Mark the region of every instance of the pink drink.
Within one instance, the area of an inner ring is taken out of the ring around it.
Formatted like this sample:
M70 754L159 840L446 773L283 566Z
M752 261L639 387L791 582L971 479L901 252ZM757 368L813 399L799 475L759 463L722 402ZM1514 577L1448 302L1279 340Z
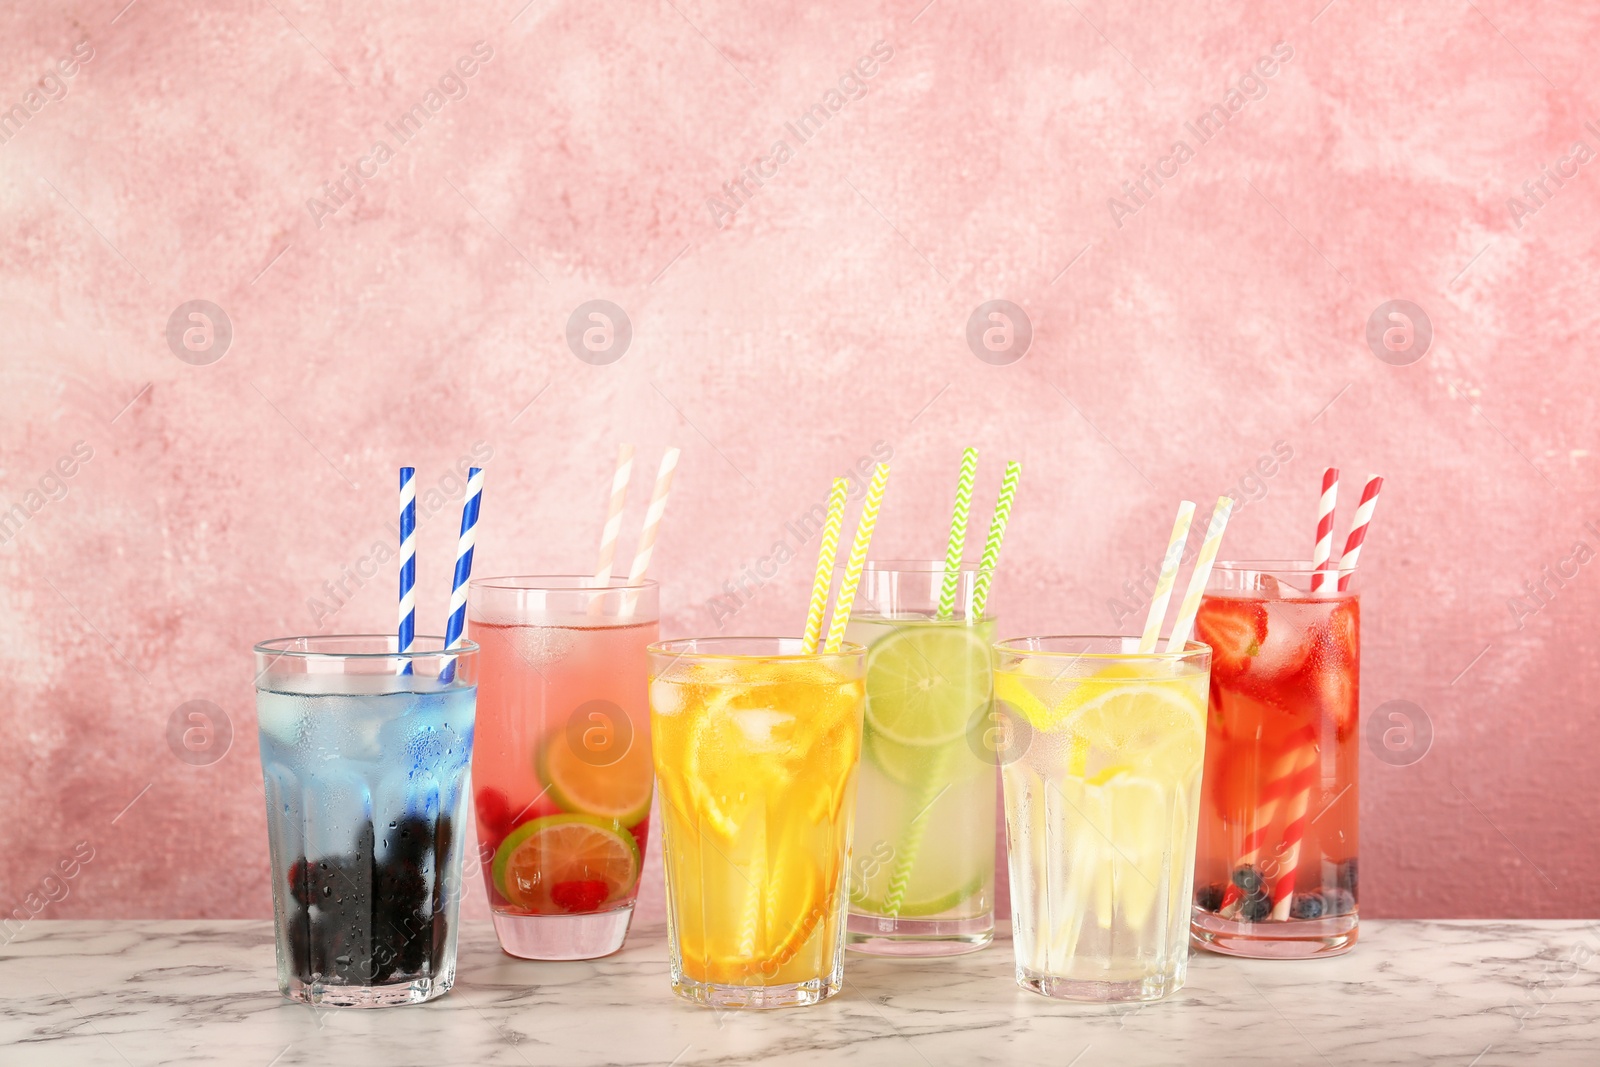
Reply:
M655 584L583 588L592 578L532 577L474 580L471 593L471 636L481 647L478 717L473 762L474 797L484 877L501 946L510 954L533 959L581 959L609 954L621 948L631 916L647 841L652 788L646 647L659 638Z

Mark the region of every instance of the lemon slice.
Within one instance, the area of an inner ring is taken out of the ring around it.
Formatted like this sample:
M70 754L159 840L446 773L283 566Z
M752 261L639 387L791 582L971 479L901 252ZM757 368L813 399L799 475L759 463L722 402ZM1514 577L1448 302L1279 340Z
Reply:
M1159 782L1177 782L1185 779L1202 758L1205 733L1204 692L1189 678L1140 682L1104 680L1098 675L1073 690L1065 703L1076 705L1062 717L1061 729L1071 734L1075 750L1085 745L1089 753L1082 770L1090 783L1098 785L1112 780L1111 770L1134 770Z
M866 664L866 721L870 731L903 745L941 745L963 736L973 713L988 703L990 688L990 651L988 645L967 624L930 622L898 628L869 648Z

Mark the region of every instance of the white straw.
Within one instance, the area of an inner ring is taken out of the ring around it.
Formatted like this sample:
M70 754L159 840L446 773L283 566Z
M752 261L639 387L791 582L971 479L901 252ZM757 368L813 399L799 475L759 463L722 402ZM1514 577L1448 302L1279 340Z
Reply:
M1213 564L1217 555L1233 502L1230 497L1222 496L1218 500L1197 559L1186 594L1182 602L1166 648L1167 653L1181 652L1191 636L1200 601L1206 587Z
M654 546L667 502L675 469L681 452L677 447L670 447L664 452L643 525L640 540L628 577L628 586L638 586L644 579L651 561ZM622 615L631 615L638 599L638 591L631 588L624 598Z
M1181 501L1162 563L1157 584L1151 600L1139 648L1140 654L1150 654L1155 650L1187 539L1196 505L1187 500Z

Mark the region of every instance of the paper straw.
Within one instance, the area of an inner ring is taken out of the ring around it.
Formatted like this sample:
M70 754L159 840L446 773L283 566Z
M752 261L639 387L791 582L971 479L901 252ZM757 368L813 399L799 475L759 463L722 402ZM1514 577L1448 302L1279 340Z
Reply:
M1195 564L1188 589L1182 602L1166 648L1167 653L1181 652L1191 635L1201 599L1219 548L1233 503L1231 497L1221 496L1218 500Z
M399 584L397 652L408 653L413 649L415 634L415 599L416 513L415 467L401 467L399 471L400 509L399 532ZM413 674L412 662L406 661L401 668L401 674Z
M1280 805L1299 786L1301 776L1307 773L1314 774L1316 744L1315 731L1307 724L1294 731L1282 741L1282 753L1263 777L1249 825L1250 829L1240 841L1240 853L1233 863L1234 868L1256 866L1269 840L1270 831ZM1226 918L1236 919L1242 903L1241 898L1223 912Z
M835 602L825 645L826 653L837 653L841 647L871 540L890 469L888 463L877 463L868 487L845 570Z
M622 444L619 449L617 463L613 479L606 520L603 527L595 576L595 585L603 589L608 585L612 574L634 456L634 445Z
M1347 590L1358 563L1360 552L1367 534L1383 481L1382 476L1372 475L1366 482L1354 516L1339 565L1338 591Z
M1329 576L1323 571L1329 567L1334 535L1333 529L1340 472L1338 468L1330 467L1325 469L1322 482L1322 492L1319 501L1315 543L1312 559L1313 572L1311 580L1312 592L1321 589Z
M848 481L844 478L836 478L833 483L820 542L818 558L802 643L802 651L807 654L816 653L820 639L823 617L832 580L832 576L846 500Z
M463 508L446 630L445 650L457 648L464 639L468 588L475 542L475 530L478 519L483 485L483 471L478 467L469 468L469 475ZM454 658L445 664L440 676L441 682L450 683L454 677Z
M1314 769L1318 758L1316 747L1313 743L1304 747L1292 794L1285 812L1285 824L1282 834L1278 872L1272 891L1272 920L1284 921L1290 918L1302 840L1308 825L1307 816L1312 789L1319 779Z
M1181 501L1162 562L1157 585L1153 593L1139 647L1139 654L1149 654L1155 651L1189 532L1196 504L1187 500Z
M1009 516L1018 486L1022 465L1017 461L1009 461L1005 468L1001 487L986 539L968 613L969 620L981 618L998 561Z
M917 795L915 813L903 836L896 854L886 888L883 913L891 918L898 918L920 850L931 820L931 807L950 787L949 776L952 749L947 745L940 745L925 768L922 786Z
M972 447L964 448L950 530L943 579L937 613L939 619L948 619L952 617L959 587L962 557L978 459L978 450Z
M662 456L652 494L643 523L640 539L628 576L628 586L637 586L644 580L650 564L659 529L667 503L675 470L681 453L677 447L668 447ZM638 599L638 590L630 588L624 598L622 614L627 617L632 614Z

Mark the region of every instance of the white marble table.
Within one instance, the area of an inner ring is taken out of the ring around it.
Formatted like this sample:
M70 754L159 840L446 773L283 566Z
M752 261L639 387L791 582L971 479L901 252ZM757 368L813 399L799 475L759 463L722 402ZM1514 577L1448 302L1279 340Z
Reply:
M275 991L270 923L250 921L37 921L0 950L0 1065L228 1064L250 1067L493 1064L516 1065L878 1064L941 1065L1250 1064L1600 1064L1600 922L1366 922L1356 951L1340 959L1286 963L1246 962L1203 953L1193 959L1188 986L1169 1001L1137 1008L1084 1007L1052 1002L1015 987L1008 941L953 961L922 963L848 957L845 992L819 1007L763 1013L720 1013L679 1003L668 991L662 931L636 931L625 951L601 962L556 964L516 961L499 953L487 923L468 924L463 933L458 984L451 994L429 1005L371 1011L306 1008L283 1001Z

